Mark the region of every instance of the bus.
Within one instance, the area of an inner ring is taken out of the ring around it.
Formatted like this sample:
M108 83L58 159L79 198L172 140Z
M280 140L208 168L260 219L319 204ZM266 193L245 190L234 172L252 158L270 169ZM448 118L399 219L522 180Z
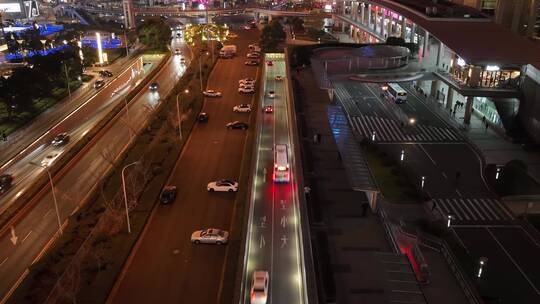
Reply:
M274 150L274 169L273 178L274 182L289 182L290 178L289 170L288 157L287 145L283 144L276 144Z
M388 87L386 91L390 99L396 103L397 104L405 103L407 99L407 92L397 84L395 83L388 83Z

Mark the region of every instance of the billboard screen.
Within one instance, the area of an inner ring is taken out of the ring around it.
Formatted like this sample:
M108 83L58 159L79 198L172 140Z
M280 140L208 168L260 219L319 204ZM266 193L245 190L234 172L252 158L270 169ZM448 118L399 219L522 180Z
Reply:
M38 1L34 0L19 0L21 1L13 0L0 0L0 11L4 12L5 19L31 19L39 15Z

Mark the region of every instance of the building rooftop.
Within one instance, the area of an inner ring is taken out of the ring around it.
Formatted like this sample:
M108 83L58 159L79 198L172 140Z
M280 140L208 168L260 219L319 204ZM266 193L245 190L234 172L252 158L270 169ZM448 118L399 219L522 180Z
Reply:
M479 19L485 19L490 18L481 12L470 7L456 4L446 0L440 0L436 1L432 0L393 0L401 5L408 7L431 18L461 18L470 19L474 18Z
M425 29L451 49L467 62L478 64L515 65L531 64L540 69L540 45L532 42L491 21L484 20L480 22L466 18L428 18L425 14L418 11L416 3L432 3L428 0L372 0L373 3L379 4L399 13Z

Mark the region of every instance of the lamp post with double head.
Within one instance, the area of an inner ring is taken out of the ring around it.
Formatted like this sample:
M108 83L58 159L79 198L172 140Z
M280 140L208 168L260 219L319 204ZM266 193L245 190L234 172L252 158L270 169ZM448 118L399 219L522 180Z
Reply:
M123 167L123 168L121 172L122 180L122 184L124 197L126 213L126 218L128 230L128 233L131 233L131 229L129 215L129 210L128 205L126 188L125 181L125 176L124 174L126 169L131 166L140 164L140 161L136 161L134 162L129 164Z

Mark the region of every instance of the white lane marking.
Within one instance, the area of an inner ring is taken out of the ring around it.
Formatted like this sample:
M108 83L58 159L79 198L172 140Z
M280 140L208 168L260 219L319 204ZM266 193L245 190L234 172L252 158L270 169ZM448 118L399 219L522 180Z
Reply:
M32 230L30 230L26 236L25 236L21 242L21 243L25 243L23 242L29 237L32 232Z
M455 190L457 194L461 197L462 197L462 195L459 190L455 189L457 190Z
M44 214L43 218L47 217L50 212L52 212L52 208L50 209Z
M0 264L0 268L8 259L8 257L6 257Z
M442 172L442 175L446 178L448 178L446 174L444 173L446 172Z
M424 148L423 145L420 144L419 146L421 150L425 153L434 165L436 165L436 162L435 161Z

